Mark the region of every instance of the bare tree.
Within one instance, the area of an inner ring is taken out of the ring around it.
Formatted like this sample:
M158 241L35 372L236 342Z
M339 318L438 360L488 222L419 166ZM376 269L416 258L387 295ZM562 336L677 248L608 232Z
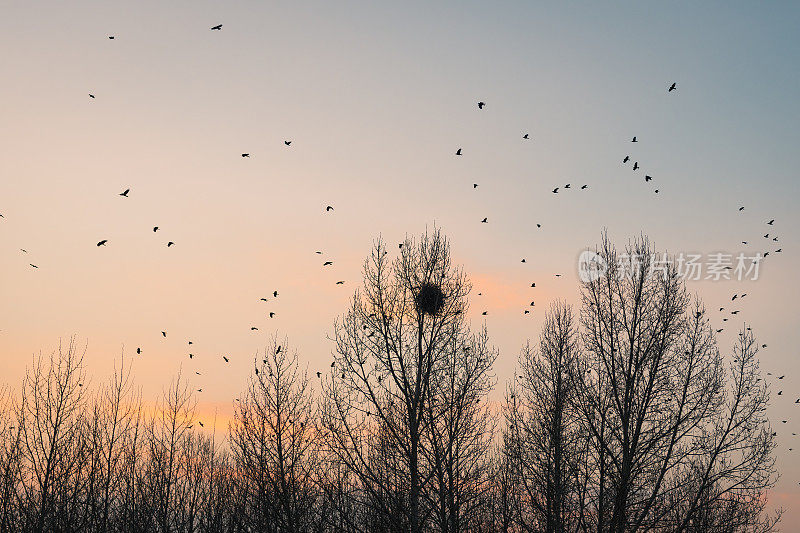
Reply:
M451 265L449 246L444 236L436 231L422 236L418 244L407 239L395 261L390 261L384 243L378 240L364 267L364 290L355 294L349 310L335 325L335 358L332 371L325 383L320 432L328 451L357 477L358 489L355 493L364 506L371 501L388 525L387 530L421 532L430 512L423 507L424 494L433 475L423 451L430 422L429 409L437 374L445 363L445 351L463 331L469 285L463 272ZM388 486L384 474L376 465L374 446L379 443L391 453L400 491Z
M299 370L296 352L292 351L285 340L280 344L274 338L250 377L247 391L238 406L230 430L231 441L236 469L243 477L246 490L246 515L252 528L263 531L275 531L295 533L313 530L316 520L314 476L318 467L317 452L313 436L313 394L306 373Z
M726 392L723 362L700 301L691 302L674 263L660 260L645 238L636 240L620 255L605 237L598 254L607 268L597 279L584 282L582 294L582 351L572 375L579 396L578 407L591 440L585 475L589 482L590 510L587 528L599 531L680 530L690 523L707 497L706 490L728 486L751 489L758 493L774 482L771 454L773 443L764 416L754 416L766 408L768 395L756 393L757 370L752 361L733 374L733 390ZM736 461L733 457L744 450L748 460Z
M571 308L557 301L546 316L537 350L529 344L524 347L519 358L520 371L514 387L508 392L506 414L509 431L506 450L515 470L520 492L520 527L526 531L542 531L558 533L578 530L580 522L580 495L578 467L584 449L585 435L581 430L575 406L576 389L569 375L576 363L577 354L576 333Z
M82 365L83 355L78 353L73 337L66 346L61 345L46 359L40 354L34 359L33 366L27 371L23 384L17 419L20 425L22 508L25 529L77 529L76 505L78 500L72 499L80 489L83 452L84 412L86 401L83 385L85 377Z
M162 395L146 428L146 456L141 474L140 489L144 492L141 503L145 517L151 517L157 530L164 532L172 531L174 526L182 522L183 506L186 496L184 451L186 442L194 425L196 403L188 389L188 385L179 373Z

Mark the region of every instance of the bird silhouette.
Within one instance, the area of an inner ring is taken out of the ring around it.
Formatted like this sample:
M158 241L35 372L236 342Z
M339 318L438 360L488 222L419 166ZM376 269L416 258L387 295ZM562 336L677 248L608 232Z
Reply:
M253 326L251 326L250 330L253 331L257 331L258 329L257 327Z
M623 163L627 163L630 159L630 157L626 155L623 160Z
M292 142L293 141L287 140L285 140L284 143L286 146L290 146Z
M118 195L125 197L128 197L128 193L130 192L130 189L128 188Z
M163 337L166 337L167 335L165 331L161 331Z
M229 360L226 356L222 356L222 357L227 364L229 361Z
M139 347L137 347L136 352L137 354L141 354L141 348Z
M529 139L529 134L527 133L525 133L522 138L525 139Z
M558 193L558 189L560 188L557 187L553 189L552 192L554 193Z
M636 135L635 137L634 135L631 142L638 142L637 139Z
M652 180L653 178L650 176L649 175L645 175L645 181L648 182Z
M737 210L742 211L746 208L743 206L742 206Z
M462 155L462 149L460 148L458 148L455 155L460 156Z
M638 167L638 162L634 162L633 169L634 171L638 170L639 166Z
M477 183L473 183L473 189L477 188L478 186L478 184Z
M276 290L273 291L273 296L276 297L278 297L278 291Z
M342 281L337 281L336 284L338 285L342 285L346 282Z
M316 374L318 378L321 378L321 372L317 371Z
M153 232L157 232L159 228L158 226L154 226L153 228Z
M170 246L174 245L174 242L170 241L167 243L167 247L172 247Z
M581 186L581 190L583 190L589 187L587 186L589 185L585 184Z
M98 248L100 246L105 246L107 242L107 240L105 239L100 241L97 244Z
M323 263L323 266L328 266L333 264L333 262L331 261L327 261Z
M210 28L212 29L210 30L221 30L222 26L222 24L220 24Z
M95 99L95 95L94 95L90 93L88 96L93 99Z
M250 156L250 154L248 153L243 153L242 152L241 157L245 158L249 158Z
M565 185L564 188L566 189L570 188L571 184L569 183Z
M772 219L766 223L769 225L773 225L774 221L774 219Z
M481 101L479 103L478 101L478 105L477 103L479 109L483 109L483 108L485 105L485 103Z
M279 345L278 346L275 353L276 355L280 353L282 351L282 347L283 346Z
M488 217L486 217L481 220L481 223L488 223Z
M114 40L115 38L115 36L111 35L113 36L108 36L109 41L110 40Z
M269 314L269 318L274 318L275 314L275 312L270 312Z
M676 84L677 83L673 82L668 89L668 92L672 92L672 91L676 90Z
M329 204L326 208L326 212L332 211L335 209L331 206Z

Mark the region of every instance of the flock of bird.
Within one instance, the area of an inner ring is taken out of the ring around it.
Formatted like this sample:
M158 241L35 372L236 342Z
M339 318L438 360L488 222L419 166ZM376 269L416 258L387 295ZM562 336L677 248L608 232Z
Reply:
M573 188L571 183L553 187L552 194L562 194L569 190L585 190L590 186L586 183L577 188ZM626 165L632 161L632 169L635 173L641 169L639 161L627 153L622 159L622 163ZM762 238L774 242L778 242L778 237L768 231ZM194 360L193 341L188 340L188 358ZM747 295L746 293L738 294L732 295L731 302L742 301ZM110 239L104 238L95 243L97 247L104 247L110 244ZM531 301L527 309L522 310L525 315L529 315L536 302ZM128 199L131 192L131 188L127 188L118 195ZM477 106L478 110L483 111L488 105L483 101L478 101ZM644 174L644 183L651 183L654 179L650 174ZM670 93L677 90L677 85L674 81L666 90ZM454 154L460 157L465 155L462 148L458 147ZM222 23L209 28L213 31L222 31ZM326 260L322 263L322 267L333 266L333 260ZM523 141L531 141L531 135L527 132L522 135ZM739 314L742 309L734 309L727 312L732 316ZM325 213L330 213L334 211L334 206L328 205L324 209ZM279 298L279 290L274 290L271 294L273 300ZM225 364L230 362L228 355L219 355ZM293 141L288 139L283 141L286 148L291 147ZM172 241L166 241L166 247L171 249L176 243ZM639 143L639 139L634 134L629 143ZM250 158L252 153L244 152L240 154L242 158ZM274 318L277 312L272 310L266 315L270 318ZM153 233L157 233L161 228L157 225L152 228ZM136 347L136 354L143 354L142 347ZM268 302L272 300L267 297L261 297L259 301ZM480 222L485 224L489 223L488 217L484 217ZM772 219L765 223L771 227L776 220ZM324 374L318 370L315 375L321 379ZM775 381L782 381L786 375L779 375ZM88 93L89 98L94 100L97 96L93 93ZM29 262L31 268L38 269L39 265ZM721 333L724 329L723 327L715 328L716 333ZM472 183L472 189L478 189L479 183ZM722 322L727 322L730 317L726 315L722 318ZM167 331L161 331L162 338L167 338ZM769 251L764 251L762 255L763 259L769 255ZM720 314L727 311L723 305L719 310ZM345 280L336 281L336 285L343 285ZM258 331L258 327L251 326L250 331ZM745 206L739 206L739 213L745 210ZM536 283L532 282L529 288L536 288ZM783 249L777 248L773 252L780 253ZM742 244L747 246L750 241L741 241ZM280 354L282 347L278 346L276 352ZM793 403L800 404L800 398L797 398ZM116 36L110 35L108 40L114 40ZM489 313L482 310L481 315L485 316ZM537 228L542 228L541 223L536 223ZM257 375L259 371L257 365L254 371ZM322 251L315 251L316 254L323 255ZM202 375L199 371L195 371L196 376ZM777 395L783 396L782 388ZM23 253L27 253L27 249L20 249ZM655 188L654 193L659 193L659 189ZM767 344L762 344L761 348L766 348ZM335 368L335 363L331 363L331 368ZM198 388L197 392L202 392L203 388ZM0 218L4 218L4 214L0 213ZM525 257L520 262L526 263ZM770 371L766 376L773 376ZM399 248L404 247L401 242ZM555 274L557 278L562 274ZM788 420L781 420L785 424ZM478 296L483 296L479 291ZM203 426L202 422L198 423ZM777 435L776 431L773 435Z

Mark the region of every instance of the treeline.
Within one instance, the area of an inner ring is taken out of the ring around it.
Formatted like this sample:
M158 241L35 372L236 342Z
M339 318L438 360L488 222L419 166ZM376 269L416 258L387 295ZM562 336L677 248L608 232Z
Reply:
M765 414L770 397L758 370L757 345L749 328L743 328L730 355L722 357L702 303L688 294L677 272L669 267L654 271L649 260L654 251L646 240L635 241L620 255L605 238L597 251L609 268L595 280L583 283L579 313L558 302L547 312L539 342L523 347L500 409L486 402L497 384L491 369L498 355L483 327L473 331L466 319L470 284L463 271L451 264L448 241L438 232L407 241L394 259L379 241L364 265L364 283L334 327L334 361L320 379L310 379L286 341L275 341L258 355L224 442L217 442L195 415L195 399L179 375L154 407L145 408L123 363L107 383L92 391L86 386L82 356L72 340L48 357L39 357L27 371L20 390L0 392L0 531L7 532L421 532L750 532L774 530L778 516L765 513L767 490L775 484L774 437Z

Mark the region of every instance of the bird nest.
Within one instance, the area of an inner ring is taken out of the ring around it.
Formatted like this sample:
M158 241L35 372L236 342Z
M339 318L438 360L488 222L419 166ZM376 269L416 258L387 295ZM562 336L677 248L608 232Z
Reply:
M427 282L419 286L415 299L415 302L419 311L424 314L435 315L441 311L444 303L444 295L439 285Z

